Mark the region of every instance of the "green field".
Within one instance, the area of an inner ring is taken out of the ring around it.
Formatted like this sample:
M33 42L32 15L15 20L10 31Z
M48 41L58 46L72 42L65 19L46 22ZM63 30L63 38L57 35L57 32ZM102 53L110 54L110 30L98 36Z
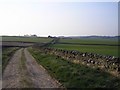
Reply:
M15 41L22 42L20 41L25 42L37 42L44 43L48 42L52 40L51 38L43 37L26 37L12 36L2 36L2 41Z
M49 45L51 46L49 47L56 48L70 50L77 50L81 52L87 52L100 54L107 55L118 56L116 57L120 56L118 54L118 49L120 46L107 46L110 45L118 45L118 39L116 38L109 39L103 38L79 38L80 39L75 38L77 39L73 38L71 39L69 38L65 39L60 39L58 43L58 44ZM44 37L27 37L11 36L2 36L2 41L16 41L21 42L19 41L26 42L37 42L44 43L49 42L54 39L50 38ZM108 44L106 45L89 45L91 44ZM90 44L88 45L79 45L81 44ZM67 44L61 44L63 43L69 43Z
M106 39L96 38L98 39L86 38L75 39L71 38L73 39L60 39L58 43L50 46L50 47L55 48L63 49L68 50L76 50L82 52L87 52L99 54L106 55L118 56L116 57L120 56L118 54L118 48L120 48L120 46L108 46L111 45L118 45L118 40L116 39L111 38L113 39ZM108 44L106 45L98 45L100 44ZM92 44L99 44L97 45L91 45ZM87 44L85 45L80 45L82 44ZM88 43L89 45L87 45ZM66 43L68 44L65 44Z
M95 38L97 39L89 38L83 38L75 39L71 38L73 39L60 39L59 43L60 42L69 43L74 43L87 44L106 44L117 45L118 43L118 39L112 39L114 38L110 39L106 39L102 38L104 39L100 38Z
M29 49L29 50L34 57L40 65L41 65L45 68L47 69L47 70L50 74L52 76L58 80L61 84L67 88L120 88L120 79L117 78L105 72L98 70L100 69L95 68L93 69L89 67L83 65L77 64L72 63L67 61L67 60L60 58L56 57L58 56L46 54L42 52L41 53L39 49L30 48L32 49Z
M71 50L76 50L82 52L88 52L100 54L105 55L109 55L118 56L118 46L99 46L95 45L97 46L90 45L92 46L86 45L78 45L64 44L54 44L56 45L52 45L51 47L60 49ZM119 46L119 48L120 48L120 47Z

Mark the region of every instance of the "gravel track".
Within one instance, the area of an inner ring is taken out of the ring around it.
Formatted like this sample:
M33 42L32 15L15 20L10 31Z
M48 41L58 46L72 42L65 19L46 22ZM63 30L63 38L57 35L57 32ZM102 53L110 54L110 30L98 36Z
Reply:
M20 88L20 78L19 65L21 57L21 53L22 49L21 49L17 51L16 51L12 58L10 60L4 71L2 79L2 88Z
M58 88L60 85L56 80L51 77L48 73L41 65L37 64L36 60L32 57L32 56L27 50L26 48L24 51L27 63L26 63L28 71L30 74L30 75L35 87L40 88Z
M57 80L51 77L48 73L42 66L38 64L31 54L28 52L27 48L23 49L23 48L15 52L15 53L11 59L10 60L4 71L2 79L2 88L58 88L62 85L57 81ZM21 70L20 67L21 66L23 65L20 65L21 61L22 53L24 53L25 63L25 67L27 68L23 68L26 70ZM28 83L30 84L26 85L27 87L21 84L24 83L25 80L26 81L30 82ZM24 76L24 80L24 82L22 79L23 79ZM27 73L27 74L25 73L26 71ZM25 51L22 51L23 50Z

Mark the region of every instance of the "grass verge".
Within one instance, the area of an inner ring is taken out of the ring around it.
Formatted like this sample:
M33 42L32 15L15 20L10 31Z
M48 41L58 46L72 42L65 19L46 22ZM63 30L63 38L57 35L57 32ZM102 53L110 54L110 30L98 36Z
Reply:
M120 88L120 79L110 75L110 74L107 73L99 70L100 69L93 69L83 65L76 64L69 62L68 61L61 58L59 58L56 56L43 53L38 50L40 49L30 48L29 49L30 53L32 54L39 64L40 64L45 68L47 69L51 76L55 77L55 78L67 88Z
M10 59L13 55L15 52L15 51L19 49L18 47L9 47L5 48L2 48L2 69L3 73L2 71L3 74L4 70L8 63Z

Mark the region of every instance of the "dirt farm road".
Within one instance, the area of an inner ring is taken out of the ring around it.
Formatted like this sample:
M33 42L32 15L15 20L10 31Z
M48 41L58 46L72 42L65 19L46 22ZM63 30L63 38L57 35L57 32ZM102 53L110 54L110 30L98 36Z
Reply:
M51 77L48 73L42 66L38 64L31 54L30 54L26 48L22 48L15 52L15 53L11 59L10 60L3 73L2 80L2 88L57 88L61 86L61 85L58 81Z

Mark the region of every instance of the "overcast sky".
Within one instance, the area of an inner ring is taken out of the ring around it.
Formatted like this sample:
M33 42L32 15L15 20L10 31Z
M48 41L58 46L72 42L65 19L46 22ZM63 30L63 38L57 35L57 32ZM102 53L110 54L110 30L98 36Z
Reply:
M66 0L66 2L60 1L62 2L54 2L56 1L49 2L46 0L41 2L37 0L1 0L0 3L0 35L20 35L31 34L35 34L39 36L46 36L50 35L55 36L69 36L98 35L118 35L118 3L116 2L87 2L89 0L87 0L84 2L79 2L76 0L73 2L71 2ZM99 1L97 0L92 0L95 1ZM105 0L103 1L107 1L109 0ZM112 1L114 0L110 0Z

